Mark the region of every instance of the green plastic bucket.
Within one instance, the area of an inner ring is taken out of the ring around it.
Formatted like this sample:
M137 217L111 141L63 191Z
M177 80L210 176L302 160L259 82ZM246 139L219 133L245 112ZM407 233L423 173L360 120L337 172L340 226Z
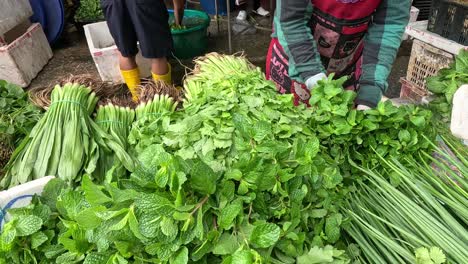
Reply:
M201 11L186 9L184 12L184 16L182 24L187 27L184 29L171 29L174 44L175 56L180 59L189 59L198 56L203 55L207 47L207 29L211 20L207 13ZM169 23L172 24L174 20L174 14L173 10L169 10Z

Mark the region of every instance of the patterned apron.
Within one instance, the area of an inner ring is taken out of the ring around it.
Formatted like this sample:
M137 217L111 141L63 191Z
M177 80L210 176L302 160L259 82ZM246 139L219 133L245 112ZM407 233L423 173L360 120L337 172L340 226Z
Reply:
M364 46L364 37L371 22L372 16L375 10L381 2L381 0L312 0L313 7L313 12L308 25L317 44L317 49L321 56L321 61L328 74L335 73L335 79L344 76L350 77L345 84L346 89L357 90L359 78L361 75L362 55ZM288 57L285 53L277 38L273 38L270 45L267 57L266 74L267 78L275 82L280 93L293 93L295 98L294 105L298 105L301 101L307 104L310 97L310 93L304 84L300 84L290 79L288 73Z

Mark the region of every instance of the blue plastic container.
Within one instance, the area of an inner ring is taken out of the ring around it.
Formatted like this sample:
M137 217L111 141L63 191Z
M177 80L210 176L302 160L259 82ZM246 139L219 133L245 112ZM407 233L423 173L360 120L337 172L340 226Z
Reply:
M60 36L64 28L65 21L64 20L64 8L62 0L30 0L31 5L34 13L30 20L33 22L37 22L41 24L48 40L50 44L53 44Z
M218 3L218 14L223 16L227 15L227 9L226 0L200 0L200 4L201 4L203 10L207 13L211 15L215 15L216 14L215 1L219 2ZM235 6L235 2L234 0L230 0L230 8L231 12L233 10Z
M61 34L64 28L65 20L64 8L62 0L42 0L43 7L45 12L46 20L46 24L47 26L45 32L50 44L52 44L57 41Z
M46 24L46 20L43 7L42 2L41 0L30 0L30 3L33 11L33 15L30 19L32 23L40 23L43 29L45 29L47 25Z

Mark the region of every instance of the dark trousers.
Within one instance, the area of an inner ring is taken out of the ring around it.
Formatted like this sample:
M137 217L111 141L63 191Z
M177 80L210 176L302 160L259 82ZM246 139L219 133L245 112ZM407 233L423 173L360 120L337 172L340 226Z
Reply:
M124 57L130 57L135 56L138 52L137 43L139 43L143 57L148 58L158 58L167 57L172 54L173 44L169 22L169 15L167 9L163 0L100 0L110 32L119 50Z

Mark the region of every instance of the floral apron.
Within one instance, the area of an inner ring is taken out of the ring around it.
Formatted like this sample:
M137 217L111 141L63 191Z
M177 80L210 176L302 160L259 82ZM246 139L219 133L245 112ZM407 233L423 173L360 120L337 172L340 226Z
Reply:
M312 0L313 7L313 12L308 25L317 44L317 49L321 56L321 60L328 74L335 73L336 78L344 76L350 77L345 84L346 89L357 90L359 78L361 74L362 56L364 45L364 37L371 22L372 16L375 10L381 2L381 0ZM266 74L267 78L275 82L280 93L293 93L295 98L294 105L298 105L301 101L307 104L310 97L310 93L304 84L300 84L290 79L288 73L288 57L284 51L277 38L273 38L270 45L267 57Z

